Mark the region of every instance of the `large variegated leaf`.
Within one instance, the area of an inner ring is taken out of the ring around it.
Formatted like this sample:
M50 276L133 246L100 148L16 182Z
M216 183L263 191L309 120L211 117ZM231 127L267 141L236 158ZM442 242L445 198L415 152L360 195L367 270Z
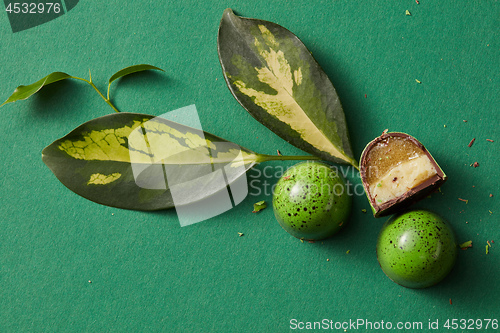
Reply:
M241 176L256 163L260 161L260 155L208 133L161 118L148 115L131 113L117 113L94 119L83 124L64 137L57 140L43 150L43 160L63 184L76 193L98 203L115 207L140 210L157 210L186 204L201 200L224 189Z
M229 88L236 99L252 116L288 142L305 151L330 161L353 164L357 168L357 163L353 156L344 113L335 89L329 79L304 45L294 34L279 25L266 21L237 17L230 8L224 12L219 28L218 43L219 56L225 78Z

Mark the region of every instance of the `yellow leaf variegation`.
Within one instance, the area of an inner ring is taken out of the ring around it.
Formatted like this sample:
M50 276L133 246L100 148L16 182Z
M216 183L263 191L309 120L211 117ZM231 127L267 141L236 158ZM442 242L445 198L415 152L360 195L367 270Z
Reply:
M287 141L306 151L331 161L351 164L357 167L357 163L353 157L344 114L334 87L309 52L296 36L287 30L271 22L238 17L229 9L224 12L219 31L218 46L220 59L228 86L235 97L251 115Z
M87 184L88 185L92 184L93 185L105 185L110 183L120 178L121 174L117 172L114 173L109 175L105 175L98 173L92 174Z

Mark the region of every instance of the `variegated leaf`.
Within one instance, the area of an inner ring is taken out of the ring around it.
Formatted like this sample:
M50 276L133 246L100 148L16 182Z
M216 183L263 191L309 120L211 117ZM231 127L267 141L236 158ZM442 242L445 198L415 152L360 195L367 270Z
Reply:
M115 207L140 210L157 210L190 203L203 199L225 188L241 176L259 160L260 155L211 134L158 117L148 115L131 113L116 113L95 119L83 124L64 137L57 140L43 150L43 160L63 184L76 193L98 203ZM219 171L223 172L224 176L222 184ZM176 196L171 195L176 187Z
M335 89L324 72L301 41L292 33L279 25L266 21L237 17L230 8L224 12L219 28L218 50L224 76L231 92L241 105L256 119L288 142L305 151L318 156L326 160L358 166L352 152L344 113Z

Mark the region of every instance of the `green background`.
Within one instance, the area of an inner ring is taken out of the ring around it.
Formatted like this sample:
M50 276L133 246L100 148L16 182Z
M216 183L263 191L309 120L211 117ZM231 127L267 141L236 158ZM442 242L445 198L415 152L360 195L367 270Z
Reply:
M260 153L294 155L303 154L253 119L232 97L223 79L217 53L217 30L224 8L231 7L239 15L273 21L295 33L305 43L335 85L343 104L356 157L368 142L387 129L412 134L427 147L450 178L440 192L416 205L439 213L453 225L460 243L472 239L474 248L459 252L458 262L449 277L435 287L423 290L406 289L390 281L379 267L375 253L376 238L385 218L376 219L361 210L370 208L365 196L354 196L352 217L343 232L324 242L302 243L281 229L269 208L257 214L251 214L253 203L263 199L270 203L270 187L277 179L259 176L260 171L275 172L294 163L274 162L261 165L247 175L254 186L243 203L218 217L181 229L175 211L139 212L105 207L82 198L65 188L42 162L40 150L85 121L113 112L88 84L71 79L49 85L30 99L2 106L0 120L2 151L0 250L0 332L151 332L290 332L290 319L303 322L327 319L339 322L361 319L373 322L422 322L425 332L429 321L439 320L440 329L447 319L500 319L499 161L499 2L491 0L473 1L356 1L344 0L312 1L98 1L86 0L58 19L25 31L12 33L6 13L0 14L0 101L6 100L18 85L31 83L56 70L87 78L90 69L96 86L105 92L108 78L119 69L138 63L149 63L167 71L143 73L124 78L112 86L112 100L120 110L158 115L193 103L197 107L204 130ZM352 183L360 184L352 169L343 167ZM487 239L494 242L488 255L484 252ZM467 146L472 138L477 138L471 149ZM469 166L477 160L479 168Z

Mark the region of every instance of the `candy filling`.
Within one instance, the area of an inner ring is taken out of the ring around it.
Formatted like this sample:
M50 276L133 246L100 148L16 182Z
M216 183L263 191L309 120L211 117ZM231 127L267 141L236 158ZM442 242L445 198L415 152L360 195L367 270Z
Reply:
M437 174L435 166L421 148L407 138L399 137L388 137L372 147L367 157L368 164L367 173L367 183L372 197L378 205L401 196L408 191L416 187Z

